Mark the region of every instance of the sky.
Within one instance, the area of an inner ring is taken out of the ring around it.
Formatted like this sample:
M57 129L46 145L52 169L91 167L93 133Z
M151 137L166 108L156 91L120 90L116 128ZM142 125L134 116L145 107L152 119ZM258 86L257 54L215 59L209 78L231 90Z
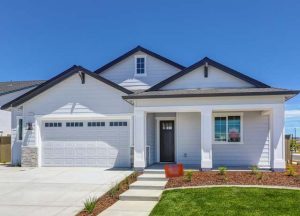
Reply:
M183 65L188 66L206 56L274 87L293 89L300 89L300 0L225 0L127 0L80 0L51 0L46 1L34 0L0 0L0 81L19 80L46 80L75 64L94 70L138 45L143 46ZM296 128L300 136L300 95L286 102L286 132L291 133Z

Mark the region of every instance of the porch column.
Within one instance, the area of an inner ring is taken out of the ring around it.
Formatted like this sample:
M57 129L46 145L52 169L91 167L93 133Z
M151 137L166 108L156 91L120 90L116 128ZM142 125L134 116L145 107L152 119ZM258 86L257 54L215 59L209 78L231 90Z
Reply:
M201 110L201 169L204 170L208 170L212 169L212 109L210 108L203 108L205 109Z
M145 154L146 148L146 111L134 110L134 168L137 170L143 170L146 166L146 158Z
M272 166L273 170L278 171L283 171L286 167L285 154L285 150L284 133L285 135L284 128L284 106L285 105L281 104L273 108L272 111L270 124L272 131L272 147L271 147L273 154L273 161Z

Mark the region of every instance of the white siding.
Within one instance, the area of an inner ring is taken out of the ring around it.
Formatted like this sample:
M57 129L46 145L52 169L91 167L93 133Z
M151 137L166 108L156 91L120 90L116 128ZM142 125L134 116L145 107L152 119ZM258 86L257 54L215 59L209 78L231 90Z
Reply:
M176 143L177 151L177 162L190 165L201 165L201 143L200 145L201 139L201 113L177 113L176 120L176 129L177 145Z
M213 144L213 164L215 167L220 166L231 166L248 167L254 165L258 165L262 167L270 167L269 149L270 147L269 121L269 117L266 115L262 115L261 112L244 112L243 121L244 125L244 144Z
M103 72L100 75L114 82L119 84L129 79L135 79L135 82L131 86L135 86L137 82L136 80L140 80L143 84L140 89L144 89L146 85L152 86L165 79L171 76L181 70L177 68L159 60L142 52L137 52L137 53L127 58ZM146 55L146 76L135 76L135 55ZM130 89L130 84L128 81L126 87Z
M75 74L64 81L47 90L24 104L24 115L32 114L37 115L55 114L60 115L70 114L74 115L97 114L123 114L132 113L133 109L132 105L123 100L122 96L126 94L110 86L87 75L85 84L82 84L78 74Z
M2 130L3 134L4 135L11 134L11 113L10 111L0 110L0 133ZM8 94L7 94L0 96L0 107L5 104L9 102L23 94L33 89L34 88L28 88L23 90L22 90Z
M254 87L253 85L236 77L231 75L216 68L212 66L209 66L208 72L208 76L206 79L204 76L204 66L202 66L186 74L163 87L162 86L162 90L186 89L205 88L245 88Z
M22 110L12 115L12 133L13 163L16 164L20 162L21 152L21 144L24 146L36 146L37 144L35 138L35 128L31 131L26 130L25 126L28 122L35 123L35 116L49 116L54 115L58 120L60 115L62 118L71 117L86 116L88 117L96 115L100 117L108 117L112 116L115 118L119 115L127 115L132 113L133 107L121 98L126 94L106 84L87 75L85 84L82 84L79 75L75 74L32 99L26 102L22 106ZM23 142L16 141L16 116L23 116L24 128L24 138Z

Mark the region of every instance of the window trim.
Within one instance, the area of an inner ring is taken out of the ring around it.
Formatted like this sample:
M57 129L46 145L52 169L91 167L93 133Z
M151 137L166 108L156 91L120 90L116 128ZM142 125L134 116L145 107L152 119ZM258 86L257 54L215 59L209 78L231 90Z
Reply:
M145 76L147 76L146 64L147 60L146 59L146 55L135 55L135 76L142 76L140 77ZM138 74L137 71L137 59L140 58L144 58L144 73L142 74Z
M234 112L230 113L213 113L212 126L212 144L222 144L220 145L226 144L224 145L233 144L233 145L240 144L244 144L244 137L243 132L244 134L243 117L243 113L241 112ZM240 116L240 142L228 142L228 117L231 116ZM215 118L218 117L226 117L226 141L215 141Z
M18 142L22 142L24 139L24 121L23 117L20 116L16 118L17 120L17 140ZM20 136L19 131L19 121L22 120L22 139L19 139Z

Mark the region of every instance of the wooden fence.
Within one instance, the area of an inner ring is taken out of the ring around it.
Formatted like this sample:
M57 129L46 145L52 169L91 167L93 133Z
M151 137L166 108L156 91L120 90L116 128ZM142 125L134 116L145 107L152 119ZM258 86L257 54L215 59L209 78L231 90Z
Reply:
M0 136L0 163L6 163L11 161L11 137L9 136Z

